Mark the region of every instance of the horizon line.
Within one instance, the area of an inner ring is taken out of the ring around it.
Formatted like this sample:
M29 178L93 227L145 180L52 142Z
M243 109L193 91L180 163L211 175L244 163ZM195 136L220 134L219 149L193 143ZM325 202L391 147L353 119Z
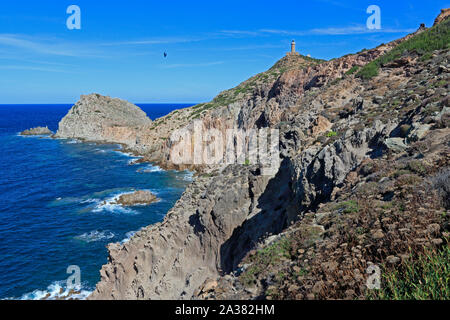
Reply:
M154 102L132 102L127 100L125 100L134 104L150 104L175 105L183 105L190 104L195 105L203 102ZM77 103L0 103L0 106L15 105L73 105Z

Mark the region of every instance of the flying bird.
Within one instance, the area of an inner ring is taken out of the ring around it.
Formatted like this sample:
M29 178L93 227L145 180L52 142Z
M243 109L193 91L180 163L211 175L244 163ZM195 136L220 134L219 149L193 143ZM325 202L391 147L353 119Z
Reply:
M164 58L168 57L167 56L167 54L168 53L164 52Z

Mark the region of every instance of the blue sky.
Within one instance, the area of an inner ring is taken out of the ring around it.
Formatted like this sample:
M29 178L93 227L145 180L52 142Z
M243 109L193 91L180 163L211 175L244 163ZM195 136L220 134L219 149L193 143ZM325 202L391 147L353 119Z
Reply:
M449 7L449 1L427 0L391 1L359 0L349 1L325 0L293 1L287 0L167 1L138 0L120 1L51 0L29 1L16 0L0 2L0 103L75 103L80 95L95 92L125 99L137 103L203 102L209 100L221 91L236 85L253 75L269 68L289 50L290 41L295 38L299 52L319 58L330 59L393 40L417 29L421 22L430 27L441 8ZM381 8L381 30L371 31L366 28L367 7L374 4ZM81 30L70 30L66 27L67 7L74 4L81 8ZM169 57L162 57L165 51Z

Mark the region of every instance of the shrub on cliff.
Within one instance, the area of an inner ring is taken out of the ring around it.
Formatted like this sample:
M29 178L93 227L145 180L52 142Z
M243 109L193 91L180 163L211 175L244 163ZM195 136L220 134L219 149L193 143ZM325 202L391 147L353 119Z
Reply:
M384 268L382 275L382 284L380 290L372 290L368 292L369 299L408 300L446 300L450 299L450 248L446 246L440 250L433 250L429 249L412 261L403 263L400 267L396 268L392 267L388 268Z
M377 75L380 67L401 57L406 52L416 51L421 56L427 55L436 50L440 50L449 48L450 40L450 19L447 20L403 42L393 49L377 59L364 66L357 74L357 76L363 79L369 79Z

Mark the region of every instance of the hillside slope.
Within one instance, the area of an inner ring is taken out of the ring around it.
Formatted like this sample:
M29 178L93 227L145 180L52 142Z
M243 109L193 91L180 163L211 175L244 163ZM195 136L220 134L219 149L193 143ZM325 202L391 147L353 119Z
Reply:
M241 164L204 168L162 222L142 229L127 244L109 244L109 262L101 269L101 279L90 299L119 299L266 298L270 299L357 298L371 297L365 286L367 266L377 264L388 274L390 265L398 266L403 261L416 261L423 250L440 251L448 245L449 137L449 19L444 19L430 30L422 28L416 33L377 48L326 62L299 57L286 57L269 70L220 95L210 103L176 111L153 122L152 128L138 132L138 143L130 148L167 167L172 167L169 155L172 146L168 138L174 129L190 125L194 119L201 119L204 127L222 131L231 128L246 129L268 127L280 129L281 164L277 172L271 176L263 175L257 164ZM378 71L367 77L361 71L374 60ZM394 49L405 46L398 56Z

